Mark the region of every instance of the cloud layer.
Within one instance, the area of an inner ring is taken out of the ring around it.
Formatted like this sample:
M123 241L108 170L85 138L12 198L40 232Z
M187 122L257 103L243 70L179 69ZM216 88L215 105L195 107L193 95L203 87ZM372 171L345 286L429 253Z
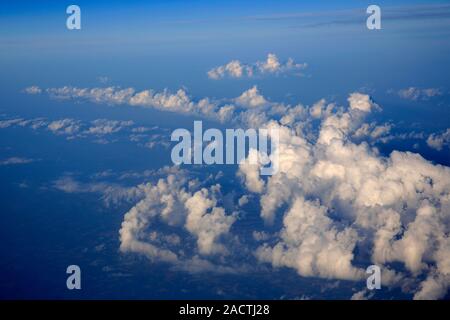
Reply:
M236 240L262 264L292 268L301 276L364 282L366 265L377 264L382 268L382 286L400 288L417 299L435 299L444 297L450 285L450 168L432 163L415 153L394 151L385 157L364 140L382 138L390 131L390 124L378 124L365 121L368 115L382 110L368 95L356 92L350 94L344 107L322 99L311 106L283 104L269 101L254 86L229 102L206 98L194 101L182 89L173 95L167 91L158 93L148 90L137 92L133 89L100 88L88 89L64 87L45 91L58 98L86 99L100 103L133 105L204 116L234 125L278 130L280 143L278 147L279 172L265 179L257 174L259 168L240 164L237 174L246 192L234 199L231 210L224 206L225 200L217 182L205 181L202 186L198 180L190 178L188 173L168 174L154 183L144 183L132 189L135 204L125 215L120 231L121 251L146 255L151 261L163 261L183 270L235 272L239 269L239 261L233 248ZM264 230L252 230L251 235L258 243L256 248L233 235L233 227L238 220L241 206L245 206L249 198L257 199L261 218L266 224L279 228L277 232L269 233ZM65 122L53 125L56 130L74 130L76 123ZM100 132L114 131L115 126L98 123ZM433 136L429 144L439 146L441 137ZM363 292L353 298L367 296ZM364 267L355 260L364 260ZM252 150L248 157L257 156Z
M272 122L267 125L279 127L280 135L279 158L279 172L265 181L263 186L240 168L248 189L260 194L261 216L267 223L272 223L278 215L282 216L283 224L277 244L262 244L257 251L257 256L261 261L270 263L276 267L284 266L296 269L300 275L340 279L360 279L364 272L353 264L356 246L363 252L371 252L370 262L383 267L383 285L404 287L404 283L410 283L416 299L444 297L450 284L449 212L450 208L450 168L430 163L417 154L394 151L387 159L363 142L358 144L352 141L352 136L364 123L364 118L370 111L378 108L367 95L355 93L349 96L349 109L323 116L315 142L308 141L288 127ZM405 271L391 269L392 262L400 262L405 266ZM425 280L420 283L419 276L424 276ZM287 205L287 210L280 210Z

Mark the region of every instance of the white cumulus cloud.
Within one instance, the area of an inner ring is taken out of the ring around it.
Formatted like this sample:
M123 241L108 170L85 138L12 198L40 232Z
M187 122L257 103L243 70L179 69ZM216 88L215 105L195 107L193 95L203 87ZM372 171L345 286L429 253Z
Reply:
M216 67L208 71L208 78L216 80L229 77L230 78L234 78L251 77L257 75L259 76L269 74L288 74L286 73L297 74L308 66L305 62L301 64L297 63L290 57L286 62L280 62L277 56L273 53L269 53L265 61L258 61L252 64L247 64L237 60L233 60L224 65Z

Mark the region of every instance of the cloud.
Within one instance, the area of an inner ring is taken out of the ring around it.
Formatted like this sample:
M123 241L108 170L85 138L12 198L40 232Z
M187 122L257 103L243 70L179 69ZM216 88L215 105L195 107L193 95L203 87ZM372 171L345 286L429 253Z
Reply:
M36 86L31 86L24 89L24 91L28 94L33 94L31 95L39 94L43 91L42 90L40 87Z
M97 81L98 81L103 84L105 84L109 82L110 80L111 79L107 76L99 76L98 78L97 76Z
M121 252L133 252L143 254L153 261L164 261L184 269L211 269L212 264L200 256L207 257L211 255L220 255L227 254L226 247L218 240L229 232L230 228L236 219L236 214L226 214L224 209L217 206L216 194L220 191L218 185L214 185L207 189L203 188L194 192L197 183L180 174L176 176L169 174L166 178L158 180L157 184L146 184L145 193L140 201L126 213L120 230ZM186 258L186 243L166 243L158 246L145 235L157 231L159 222L170 226L183 229L195 237L197 249L193 252L191 258ZM195 262L196 268L190 265ZM199 260L203 262L199 266Z
M266 241L270 238L270 234L267 233L263 231L253 231L252 236L254 240L259 241Z
M260 94L258 88L255 86L243 92L239 97L228 100L220 100L208 98L192 99L184 89L179 89L176 93L172 93L167 90L160 92L156 92L152 90L137 91L133 88L122 89L114 87L100 88L83 88L69 87L65 86L60 88L50 88L46 90L52 98L63 100L72 99L79 101L87 100L96 103L100 103L110 105L117 105L121 104L135 106L198 116L204 118L222 122L234 123L247 126L256 127L266 122L270 117L277 116L281 116L287 113L292 117L296 117L302 109L301 105L294 108L282 104L269 102L265 97Z
M238 105L249 108L253 108L263 106L267 104L268 103L266 99L261 95L259 93L257 86L253 86L252 88L244 92L237 98L235 100Z
M377 108L379 106L372 101L368 95L359 93L353 93L349 96L348 100L350 107L350 109L363 111L364 112L370 112L373 108Z
M18 126L21 127L26 127L28 126L34 129L37 129L42 127L47 126L47 124L44 120L43 118L28 119L18 118L14 118L16 119L0 120L0 129L4 129L6 128Z
M366 118L371 112L381 109L370 96L357 92L349 94L347 107L320 100L310 107L299 104L293 106L269 101L254 86L238 98L225 102L207 98L192 100L183 89L174 94L165 91L161 92L114 89L106 94L92 95L92 89L63 90L71 97L73 92L81 92L84 99L110 104L115 101L127 104L145 106L174 112L198 114L218 119L226 106L229 111L227 120L229 124L278 130L280 142L278 146L279 170L272 176L263 179L255 174L258 167L239 166L238 172L247 195L258 201L260 214L263 221L275 228L281 219L281 228L269 239L261 238L257 248L244 249L253 252L258 261L277 267L287 267L295 270L302 276L364 281L366 265L375 263L382 268L382 286L401 287L417 299L440 299L448 292L450 269L449 237L450 221L450 168L432 163L415 153L394 151L385 157L365 140L367 136L376 139L385 137L391 128L389 124L367 123ZM217 266L217 257L237 254L233 249L233 227L237 217L233 211L225 210L219 188L214 184L199 186L199 182L185 175L168 174L156 182L138 185L134 190L135 204L125 215L120 232L121 250L145 255L153 261L165 261L177 268L185 270L210 270ZM181 245L167 240L173 232L160 234L161 226L169 228L182 238ZM218 264L229 271L237 266ZM153 231L159 235L152 240ZM361 268L361 259L367 264Z
M431 148L441 151L444 147L446 147L450 146L450 128L447 129L447 130L441 133L437 134L433 134L429 135L426 141L427 145Z
M259 159L260 161L260 154L255 149L251 149L247 158L248 161L242 161L239 165L239 170L238 174L243 180L247 189L253 192L260 193L264 190L265 185L264 181L260 178L260 167L256 164Z
M50 131L56 134L60 134L71 135L77 134L80 130L80 122L73 119L66 118L66 119L52 121L47 126Z
M0 128L8 128L17 124L18 124L24 120L22 119L11 119L9 120L1 120L0 123Z
M415 101L422 100L428 100L435 97L442 96L443 94L441 90L437 88L431 88L423 89L415 87L410 87L408 88L399 90L397 93L399 97L403 99Z
M165 90L158 92L150 89L137 92L134 88L123 89L114 87L100 88L79 88L66 86L59 88L50 88L46 90L52 98L63 100L72 99L76 101L88 101L110 105L116 105L120 104L154 109L196 116L238 126L257 128L266 123L271 119L276 119L289 126L296 126L298 131L304 126L309 125L313 119L308 116L308 109L301 104L293 106L270 101L261 94L255 85L234 99L215 99L206 97L197 99L192 99L184 89L180 89L175 93ZM359 102L356 94L353 98L355 108L376 108L376 104L370 100L365 101L363 96ZM331 113L336 106L331 103L323 106L319 116L314 118L319 118ZM321 107L319 103L316 107Z
M186 202L185 205L188 211L185 225L186 229L197 237L197 243L199 251L202 254L207 255L215 253L227 253L226 248L222 245L217 243L217 239L222 235L228 233L230 228L236 219L236 214L226 215L224 208L216 207L217 201L212 195L212 198L208 189L203 188L190 197ZM212 188L217 190L220 186L216 185Z
M339 230L334 222L327 215L327 208L320 205L318 201L307 201L301 197L295 197L291 207L283 218L283 228L281 232L281 241L272 247L266 244L258 248L256 255L262 261L270 262L275 267L285 266L293 268L302 276L313 276L325 278L353 280L361 280L364 276L364 271L353 266L352 261L354 257L353 252L357 239L357 234L355 230L349 227Z
M243 196L239 198L238 203L240 207L241 207L245 206L248 202L249 201L249 197L247 195L243 195Z
M171 145L171 141L170 140L169 135L158 134L154 134L150 136L146 136L144 139L144 143L138 145L141 145L147 148L152 149L156 148L157 147L161 147L167 149L169 149ZM139 137L139 141L142 140ZM136 136L133 137L136 138Z
M247 268L244 263L235 266L233 260L226 262L220 258L230 254L230 242L235 241L230 235L230 229L238 217L236 212L227 213L225 209L217 204L223 199L219 185L215 184L204 187L185 170L181 169L177 166L172 166L134 176L152 180L160 176L155 182L142 183L134 187L124 187L112 182L99 182L83 183L69 175L62 177L53 182L53 187L63 192L70 193L98 193L107 206L119 204L124 201L135 203L124 216L120 231L120 250L124 253L131 253L143 255L153 262L162 262L170 264L175 270L180 270L192 273L203 272L228 273L246 272ZM111 175L100 174L95 178L111 177Z
M103 119L98 119L93 121L92 122L92 126L87 129L87 133L91 134L102 135L114 133L118 132L125 128L132 126L135 123L132 121L122 121Z
M369 139L379 141L380 139L387 138L390 133L392 128L392 124L386 123L381 125L377 125L377 124L373 122L371 123L366 123L362 124L360 128L357 129L353 135L354 138L363 139Z
M167 90L160 92L155 92L152 90L145 90L137 92L134 88L130 88L122 89L117 87L95 88L81 88L65 86L60 88L49 88L45 90L52 98L62 100L85 100L97 103L112 105L127 105L152 108L160 110L181 113L201 115L205 117L213 117L220 121L225 121L229 119L234 108L226 105L220 107L217 102L210 101L207 97L196 102L192 101L185 90L180 89L175 93L171 93Z
M238 60L233 60L225 65L217 67L208 71L208 77L212 79L217 80L226 76L227 75L233 78L240 78L244 76L253 76L253 68L249 66L243 64Z
M238 60L233 60L224 65L213 68L207 73L209 78L216 80L229 77L232 78L238 78L260 76L270 74L297 74L308 66L306 63L300 64L296 63L291 57L284 63L280 62L277 56L273 53L269 53L265 61L258 61L252 64L247 64L243 63Z
M140 147L153 148L159 145L167 149L170 145L170 136L164 129L157 127L148 128L141 126L135 126L134 122L130 120L121 120L99 119L93 120L88 122L69 118L50 120L43 118L28 119L16 118L17 119L0 120L0 129L4 129L14 127L26 127L34 130L45 129L56 135L62 136L66 136L68 140L80 138L94 138L90 141L100 144L106 144L117 140L114 135L124 131L124 135L128 135L128 141L132 141Z
M355 293L351 296L351 300L369 300L374 294L374 292L372 292L366 289L364 289L360 291Z
M438 275L431 274L427 279L420 284L420 289L414 296L414 300L434 300L439 299L445 296L447 292L449 287L450 277L446 276Z
M11 157L0 161L0 166L13 165L22 164L26 164L36 161L33 159L18 157Z
M124 103L130 99L133 95L135 91L131 88L123 89L118 89L114 87L98 88L86 89L88 88L79 88L66 86L59 88L50 88L45 91L52 97L56 99L71 99L82 98L90 100L97 103L118 104Z
M100 181L101 182L90 182L88 183L79 181L70 175L65 175L52 182L52 187L60 191L71 194L82 193L97 193L101 195L100 198L106 206L113 206L123 202L135 202L144 197L148 185L143 184L132 187L125 187L116 183Z
M20 118L15 119L0 120L0 128L3 129L16 126L23 127L28 127L35 130L45 128L51 132L58 135L66 135L74 137L84 137L90 135L98 136L112 134L128 128L131 132L145 132L151 130L144 127L140 127L134 128L134 122L129 120L125 121L121 120L97 119L90 122L83 122L83 121L70 118L66 118L54 120L49 120L45 118L26 119Z
M269 263L276 267L291 267L303 276L357 280L363 277L363 272L354 265L354 252L357 247L364 252L372 252L370 264L376 264L382 267L383 285L400 286L400 278L420 283L411 289L416 298L441 298L448 291L450 266L448 261L450 190L450 168L430 163L417 154L395 151L388 157L383 157L364 142L358 143L351 138L364 126L364 115L377 108L368 95L354 93L348 99L349 105L347 110L337 109L334 113L323 116L319 130L307 140L290 128L275 122L268 122L266 126L278 127L280 137L278 173L268 178L263 188L248 178L244 179L244 185L252 192L260 196L261 216L268 224L272 223L278 214L282 215L283 225L277 242L271 241L260 246L256 255L260 261ZM391 269L391 262L401 262L406 269L405 273ZM245 177L251 177L245 168L240 168L239 174ZM428 279L423 282L418 281L420 275Z

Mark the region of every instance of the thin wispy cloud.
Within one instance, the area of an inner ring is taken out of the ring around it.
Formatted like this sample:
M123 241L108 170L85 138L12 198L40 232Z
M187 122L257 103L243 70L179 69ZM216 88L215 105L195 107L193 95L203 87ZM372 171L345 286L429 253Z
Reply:
M26 164L31 163L37 161L34 159L19 157L12 157L2 160L0 160L0 166L17 165Z
M403 99L415 101L422 100L428 100L437 97L442 96L443 94L442 90L438 88L424 88L411 87L403 89L402 89L397 92L398 96Z

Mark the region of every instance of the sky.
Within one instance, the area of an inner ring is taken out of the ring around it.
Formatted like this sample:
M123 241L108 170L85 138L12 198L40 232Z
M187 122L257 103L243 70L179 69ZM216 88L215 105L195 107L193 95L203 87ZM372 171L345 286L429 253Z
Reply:
M0 5L0 164L1 190L0 299L70 299L123 298L140 299L219 298L276 299L448 299L450 282L450 78L450 1L377 1L381 11L381 30L369 30L366 25L368 1L229 1L11 1ZM268 177L261 177L252 165L173 165L171 132L180 127L191 131L195 120L202 120L205 128L276 128L280 134L280 172ZM83 270L83 290L66 289L66 267L74 263ZM374 264L382 268L382 289L367 290L365 268ZM66 29L66 7L74 3L81 8L81 30Z

